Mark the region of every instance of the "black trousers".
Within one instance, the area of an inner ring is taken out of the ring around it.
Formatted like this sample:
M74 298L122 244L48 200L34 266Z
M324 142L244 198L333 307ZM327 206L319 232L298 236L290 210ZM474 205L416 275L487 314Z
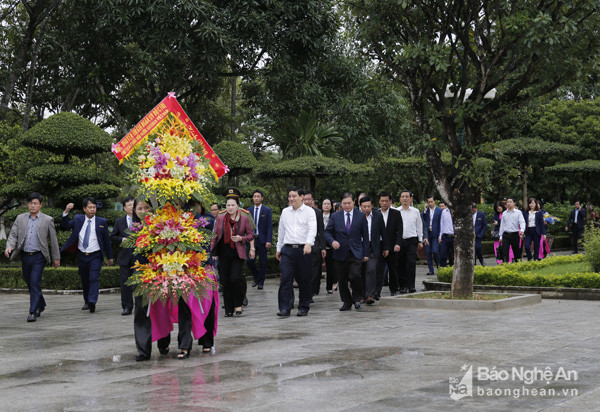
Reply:
M442 241L440 245L440 267L453 266L454 264L454 236L450 235L442 235L441 239Z
M395 252L391 249L388 255L383 261L387 264L388 270L388 282L390 293L394 293L398 291L400 287L399 264L399 256L400 252ZM383 284L383 278L382 280L382 286Z
M278 292L278 302L279 310L283 312L289 312L294 301L293 282L295 280L299 287L299 302L298 309L308 311L310 307L310 303L312 296L311 281L312 254L303 254L303 247L294 248L285 244L281 250L280 270L281 270L280 284Z
M311 282L312 292L313 295L318 295L320 291L321 278L322 274L322 259L321 250L319 249L311 252L312 258L311 268L312 278Z
M133 309L133 287L125 284L129 277L133 275L134 270L132 269L132 265L120 265L119 269L120 273L120 281L121 299L122 309Z
M583 229L580 229L578 225L574 223L571 227L572 233L572 241L573 251L574 253L578 253L578 244L579 238L580 240L583 235Z
M246 291L247 286L244 275L242 273L244 261L236 257L219 257L219 271L221 286L222 284L223 297L225 308L225 313L233 313L236 307L241 307Z
M478 259L480 263L483 267L485 265L484 262L482 252L482 238L476 236L475 241L475 263L476 263Z
M525 242L524 243L526 255L528 260L532 260L531 249L531 244L533 241L534 247L534 253L533 260L539 260L539 253L541 236L537 232L536 227L531 227L526 230Z
M398 268L401 288L415 289L416 264L418 240L417 237L402 239L400 252L398 254Z
M384 284L384 281L386 262L387 259L380 255L377 260L376 273L376 281L375 296L371 296L374 298L376 297L378 298L381 296L381 292Z
M337 276L335 270L333 256L333 249L326 249L326 256L325 260L326 268L326 287L327 291L333 291L333 286L337 281Z
M519 261L521 258L521 253L519 232L504 232L503 235L502 245L503 253L503 263L509 263L510 249L512 248L513 253L514 257L514 261Z
M214 335L215 313L215 302L213 298L213 300L209 312L205 320L204 325L206 330L205 334L198 339L198 344L203 346L203 348L211 348L214 344Z
M138 354L150 357L152 348L152 329L151 318L147 316L148 306L142 306L142 296L136 296L134 300L134 335ZM181 297L178 303L178 319L179 323L178 340L178 345L179 349L190 351L192 347L192 321L190 308ZM171 339L170 334L156 341L159 349L165 349L169 347Z
M351 304L360 301L364 294L362 284L361 270L362 264L362 260L355 257L352 252L348 252L346 259L342 261L336 260L335 262L338 281L338 285L341 300L346 304ZM349 282L352 289L352 291L349 289Z
M383 258L380 256L376 255L371 251L368 262L362 262L362 276L363 274L362 282L364 297L369 297L373 298L377 296L378 276L377 270L381 268L381 280L383 283L383 265L380 264Z

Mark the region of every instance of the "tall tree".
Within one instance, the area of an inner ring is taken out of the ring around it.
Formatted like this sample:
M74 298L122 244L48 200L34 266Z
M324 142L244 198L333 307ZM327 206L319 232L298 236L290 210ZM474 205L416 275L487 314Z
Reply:
M419 138L414 142L422 148L431 167L437 190L453 211L455 227L455 260L452 293L455 297L471 296L473 290L474 240L470 204L477 199L474 181L479 173L473 160L491 151L491 146L484 144L491 139L484 133L487 120L502 116L509 108L525 104L531 98L549 93L591 69L598 60L600 45L597 29L600 19L600 4L595 0L532 1L494 0L357 0L348 3L360 44L368 50L368 57L377 60L381 69L395 81L405 85ZM448 167L444 165L440 155L446 148L453 158Z

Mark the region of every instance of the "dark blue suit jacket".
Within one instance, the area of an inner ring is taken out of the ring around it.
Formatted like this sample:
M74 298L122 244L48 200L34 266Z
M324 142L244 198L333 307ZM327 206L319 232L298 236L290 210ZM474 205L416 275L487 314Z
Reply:
M368 224L365 216L360 210L355 208L353 214L352 221L349 234L346 230L345 219L345 211L341 210L332 214L325 230L325 238L328 245L331 245L335 241L340 242L340 248L333 251L333 260L344 261L347 257L348 251L351 251L355 258L361 260L365 257L370 257L370 252L368 230Z
M260 210L260 215L258 221L258 240L264 244L268 243L272 243L272 233L273 229L272 220L272 212L270 208L262 204ZM255 206L253 206L247 209L254 220L254 216Z
M374 256L380 256L384 250L390 250L390 245L389 238L381 212L372 209L371 234L370 244L374 254Z
M544 222L544 218L543 214L539 211L537 211L535 215L535 224L537 234L541 236L546 234L546 226ZM528 218L529 214L529 211L523 210L522 212L527 228L529 224Z
M487 220L484 212L478 211L476 213L476 217L474 229L476 238L483 238L484 235L487 229Z
M61 251L79 252L78 247L79 234L86 219L84 214L76 214L71 221L68 216L62 216L61 225L62 229L72 229L73 231L65 244L62 248ZM96 216L95 218L96 234L100 249L102 255L106 254L107 259L112 259L113 257L112 249L110 241L110 236L108 231L108 227L106 219Z
M442 209L436 206L434 210L431 233L430 233L429 229L430 209L428 206L426 212L421 214L423 222L423 226L424 238L428 238L429 233L436 239L440 236L440 224Z

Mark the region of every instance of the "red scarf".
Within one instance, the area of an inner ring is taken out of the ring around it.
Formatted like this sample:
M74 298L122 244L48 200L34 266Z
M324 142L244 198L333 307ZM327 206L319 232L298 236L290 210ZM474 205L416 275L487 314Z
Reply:
M231 238L233 234L237 233L240 219L240 214L239 210L236 214L236 220L232 220L230 214L228 213L225 214L224 223L224 240L225 244L229 244L232 249L235 249L235 242L232 241Z

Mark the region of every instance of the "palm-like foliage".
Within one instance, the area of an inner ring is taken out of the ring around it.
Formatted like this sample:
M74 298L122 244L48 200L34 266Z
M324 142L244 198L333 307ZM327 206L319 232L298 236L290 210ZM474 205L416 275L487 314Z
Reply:
M274 143L281 148L284 158L288 159L303 156L314 156L337 157L337 146L342 143L342 138L333 126L319 124L315 114L311 112L302 111L298 117L290 118L281 125L274 135Z

